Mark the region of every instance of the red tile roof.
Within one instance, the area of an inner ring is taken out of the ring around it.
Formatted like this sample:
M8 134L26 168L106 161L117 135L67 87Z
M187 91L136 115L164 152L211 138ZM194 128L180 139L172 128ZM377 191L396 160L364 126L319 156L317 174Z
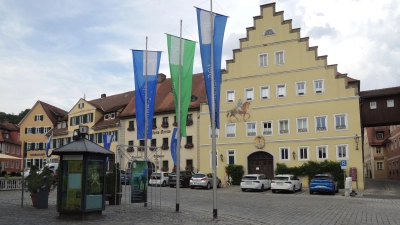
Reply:
M164 80L160 83L158 83L157 88L156 95L156 99L154 111L155 114L169 112L174 113L175 109L175 106L172 91L171 79L169 78ZM206 103L207 101L205 86L202 72L197 74L193 74L192 81L192 95L196 96L197 100L193 102L190 102L189 109L195 109L200 107L200 103ZM131 117L136 115L135 104L135 98L132 98L124 110L119 117Z
M46 114L49 118L53 124L54 127L57 123L58 119L58 117L63 118L66 114L67 116L68 112L59 108L44 102L40 101L38 101L41 105L43 108Z
M382 126L380 127L369 127L365 128L367 129L368 142L370 146L380 146L385 144L383 142L390 137L389 127L387 126ZM384 134L384 136L382 140L379 140L378 141L376 133L379 132L383 132Z
M104 113L106 113L113 112L126 106L129 102L134 96L134 91L129 91L123 93L97 99L92 100L88 102L94 106L99 110Z

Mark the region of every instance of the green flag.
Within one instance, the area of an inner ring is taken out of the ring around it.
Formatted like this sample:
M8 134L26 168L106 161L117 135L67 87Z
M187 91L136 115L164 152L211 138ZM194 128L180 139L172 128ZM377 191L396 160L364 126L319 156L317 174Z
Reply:
M170 70L172 85L172 89L174 97L176 115L178 115L178 99L180 98L181 104L181 116L180 120L181 130L181 134L184 138L187 136L186 132L186 128L187 116L192 93L192 86L193 64L194 60L195 46L196 42L184 39L174 36L167 34L168 50L169 58ZM178 95L179 73L181 67L181 93L180 97ZM179 63L180 56L179 52L180 48L180 42L182 39L181 54L181 63Z

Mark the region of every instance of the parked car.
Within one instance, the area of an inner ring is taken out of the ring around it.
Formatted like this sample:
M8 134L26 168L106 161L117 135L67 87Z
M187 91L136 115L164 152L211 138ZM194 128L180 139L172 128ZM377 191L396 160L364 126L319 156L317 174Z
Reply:
M25 170L27 171L23 171L22 170L21 175L23 175L25 179L29 174L30 173L30 169Z
M131 174L128 172L123 171L121 170L120 174L121 180L121 184L127 185L131 184L130 183Z
M250 190L250 189L263 191L271 188L271 180L263 174L248 174L243 177L240 184L242 191Z
M190 179L190 188L193 189L196 187L200 187L208 189L211 189L213 186L213 174L211 173L206 174L202 173L195 173ZM222 184L221 179L217 177L217 188L221 188Z
M309 190L310 194L313 194L315 192L327 192L333 195L334 195L339 192L338 186L338 182L336 181L332 175L328 174L318 174L314 176L310 183L310 187Z
M190 171L180 171L180 185L182 185L184 187L189 187L190 183L190 179L193 175L194 173ZM169 186L172 188L176 186L176 172L171 172L173 173L170 173L168 181Z
M171 173L165 172L155 172L157 173L152 173L150 177L149 184L150 185L156 185L156 186L161 184L162 188L163 187L167 185L168 185L169 174Z
M280 175L276 175L271 182L271 189L274 194L277 190L282 191L290 191L294 193L296 190L301 191L302 189L302 182L295 176L291 174L278 174Z

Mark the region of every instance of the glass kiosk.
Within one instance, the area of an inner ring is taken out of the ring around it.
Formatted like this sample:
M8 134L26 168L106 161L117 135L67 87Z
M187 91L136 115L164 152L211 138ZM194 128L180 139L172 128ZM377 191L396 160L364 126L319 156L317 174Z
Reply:
M81 127L74 131L73 142L54 150L51 154L60 156L60 160L58 170L57 205L57 210L60 214L60 218L67 217L69 218L75 214L84 219L96 214L100 216L105 207L105 188L106 166L106 157L115 153L98 145L85 138L88 133L88 127Z

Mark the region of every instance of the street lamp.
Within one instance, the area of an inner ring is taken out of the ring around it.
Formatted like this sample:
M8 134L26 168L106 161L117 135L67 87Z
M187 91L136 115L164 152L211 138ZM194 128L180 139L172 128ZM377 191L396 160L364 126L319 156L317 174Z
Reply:
M221 153L220 158L223 163L223 155Z
M356 145L356 150L358 150L358 145L359 139L360 137L356 134L354 138Z
M295 152L294 151L292 152L293 158L294 160L295 158Z

